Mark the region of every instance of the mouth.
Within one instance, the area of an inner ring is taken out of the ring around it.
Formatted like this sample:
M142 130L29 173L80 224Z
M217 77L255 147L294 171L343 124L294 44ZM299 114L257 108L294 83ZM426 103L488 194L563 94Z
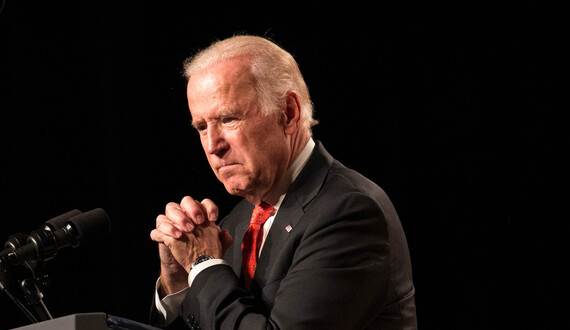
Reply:
M228 164L223 164L219 166L218 166L217 170L219 171L231 169L231 168L240 164L237 163L226 163Z

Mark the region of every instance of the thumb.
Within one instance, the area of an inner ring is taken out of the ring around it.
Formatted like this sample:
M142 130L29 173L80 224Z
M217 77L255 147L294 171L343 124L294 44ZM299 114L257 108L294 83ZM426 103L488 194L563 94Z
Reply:
M220 231L220 240L222 244L222 255L225 254L226 250L234 243L233 239L229 233L230 232L226 229Z

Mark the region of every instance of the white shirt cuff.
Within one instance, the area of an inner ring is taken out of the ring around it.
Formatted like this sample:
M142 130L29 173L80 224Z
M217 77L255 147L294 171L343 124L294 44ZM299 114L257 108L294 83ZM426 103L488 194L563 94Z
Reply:
M189 286L191 286L196 276L203 270L214 265L224 264L227 265L229 264L223 259L211 259L200 263L194 267L191 268L188 279Z
M166 326L173 322L179 314L180 307L185 297L188 287L177 292L172 294L168 295L161 299L158 293L160 284L160 278L156 281L155 298L155 305L158 311L162 315L164 322L158 326Z
M187 287L175 293L167 295L161 299L159 295L160 278L156 281L155 292L155 305L158 311L162 315L164 322L158 326L166 326L173 322L179 314L180 307L185 297L189 287ZM226 261L222 259L211 259L201 263L191 269L188 279L189 286L191 285L195 277L203 270L211 266L221 264L228 265Z

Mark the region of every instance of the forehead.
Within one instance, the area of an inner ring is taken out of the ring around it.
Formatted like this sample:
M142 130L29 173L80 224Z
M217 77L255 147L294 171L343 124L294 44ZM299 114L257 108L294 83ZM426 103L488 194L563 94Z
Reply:
M233 103L238 103L247 100L255 95L255 79L248 62L240 58L233 58L220 61L207 68L193 74L189 79L187 87L187 91L188 101L191 113L202 112L204 108L228 106Z
M205 91L223 91L238 87L243 88L248 86L253 87L255 79L251 69L250 61L245 56L238 56L227 59L224 59L216 62L206 68L194 73L188 80L188 94L190 95Z

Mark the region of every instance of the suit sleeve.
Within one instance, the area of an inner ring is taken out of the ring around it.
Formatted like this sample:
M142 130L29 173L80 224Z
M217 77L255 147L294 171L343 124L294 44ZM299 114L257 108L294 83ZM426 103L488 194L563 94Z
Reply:
M270 310L241 286L231 267L222 265L211 267L197 276L181 312L197 319L202 329L234 328L245 329L329 329L364 328L370 320L370 315L376 315L386 301L390 272L388 250L388 235L387 224L382 207L377 201L366 194L355 192L348 192L341 196L334 196L338 203L330 203L330 198L316 199L296 227L296 234L284 249L291 249L290 266L282 277L267 283L265 287L275 286L276 293L274 302Z

